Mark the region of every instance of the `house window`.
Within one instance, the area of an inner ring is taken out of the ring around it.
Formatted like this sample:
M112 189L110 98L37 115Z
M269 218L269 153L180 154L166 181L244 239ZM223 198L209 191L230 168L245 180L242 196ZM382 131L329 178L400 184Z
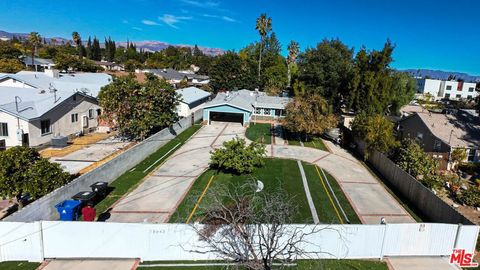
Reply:
M255 114L260 115L261 113L261 108L255 108Z
M88 114L89 119L93 119L94 117L94 110L93 109L89 109Z
M434 148L433 146L434 151L438 151L436 152L440 151L441 147L441 141L439 140L435 140L434 143Z
M270 109L266 108L264 108L263 113L264 111L264 115L270 115L271 111Z
M468 95L467 98L468 100L472 100L473 99L472 95Z
M468 90L469 92L473 92L474 90L473 86L472 88L471 86Z
M417 132L417 134L416 138L421 141L423 140L423 133Z
M45 119L47 120L41 120L41 134L44 135L51 133L51 126L50 119Z
M469 162L473 162L475 161L476 151L475 149L469 149L468 152L468 160Z
M457 94L456 97L458 99L460 99L461 98L461 94Z
M447 87L446 85L446 90L451 90L452 88L451 84L450 86L449 84Z
M101 109L97 109L97 116L100 116L102 112Z
M2 136L7 137L8 135L8 124L6 123L0 123L0 136Z
M445 94L445 99L449 99L450 98L450 94L448 93Z
M77 94L73 95L73 101L76 101L77 99L76 95Z
M73 123L78 122L78 113L74 113L76 114L71 114L71 122Z

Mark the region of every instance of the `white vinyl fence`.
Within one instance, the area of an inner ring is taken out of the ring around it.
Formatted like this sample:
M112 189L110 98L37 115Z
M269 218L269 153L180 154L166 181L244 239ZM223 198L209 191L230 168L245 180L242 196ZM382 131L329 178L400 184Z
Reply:
M179 224L149 224L82 222L40 221L31 223L11 222L0 222L0 261L26 260L39 262L46 258L139 258L146 261L155 260L207 260L216 259L215 254L200 254L191 250L200 250L204 243L200 241L194 230L189 225ZM325 225L325 229L308 236L306 240L312 244L305 245L308 251L322 252L318 258L373 259L380 259L386 256L449 256L453 248L465 249L468 253L474 251L480 226L464 225L419 223L409 224L363 225ZM314 225L290 225L311 231Z

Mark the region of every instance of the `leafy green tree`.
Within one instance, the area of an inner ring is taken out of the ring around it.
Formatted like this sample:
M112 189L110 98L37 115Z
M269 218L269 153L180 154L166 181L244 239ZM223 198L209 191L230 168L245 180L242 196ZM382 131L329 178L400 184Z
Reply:
M268 95L272 95L276 95L275 96L279 94L286 88L288 83L288 78L284 75L288 72L283 57L279 56L277 58L277 63L267 68L266 69L263 76L265 80L264 83L264 88Z
M467 154L466 149L459 148L455 148L451 153L450 160L452 161L453 165L453 169L456 169L459 163L460 163L467 159Z
M319 95L314 95L309 97L296 97L285 107L286 115L283 120L283 124L286 129L292 132L300 133L304 135L322 135L327 129L334 128L337 124L337 118L331 113L331 109L326 100Z
M136 69L141 67L142 65L139 61L132 59L130 59L126 61L124 65L125 71L130 72L134 72L135 70Z
M121 135L127 138L141 140L153 133L159 131L163 128L171 126L178 120L178 116L176 112L179 97L171 86L164 80L160 79L154 75L148 74L144 83L140 83L136 81L134 76L130 75L125 77L115 78L112 83L102 88L99 94L99 101L104 111L102 115L103 119L117 126Z
M15 47L13 43L9 41L0 41L0 59L18 59L22 54L22 53L19 49Z
M19 60L15 59L1 59L0 57L0 72L5 73L16 73L20 71L24 68L24 66Z
M394 147L396 147L398 144L395 138L393 130L393 124L387 119L384 116L376 114L374 115L369 115L363 112L357 115L352 123L352 130L353 134L365 142L366 144L365 158L368 158L369 153L374 150L386 153L387 152Z
M211 68L210 73L211 85L214 91L240 89L244 88L248 89L252 89L256 86L255 68L253 63L243 59L237 54L235 52L229 51L222 55L216 57Z
M34 199L38 198L62 186L71 181L72 177L69 173L63 171L59 164L55 163L51 163L48 159L42 158L36 150L31 148L18 146L10 148L5 151L0 152L0 196L11 198L18 198L22 195L28 193ZM19 201L19 206L22 207L21 201Z
M261 73L262 61L263 49L265 46L265 41L268 35L272 30L272 22L271 18L266 15L267 14L263 13L257 18L256 23L256 28L255 28L259 33L261 39L260 44L260 49L258 59L258 82L262 81L261 80Z
M210 163L211 167L225 172L241 174L247 174L252 172L256 167L260 167L264 165L264 159L266 156L266 152L265 145L256 142L252 142L247 145L246 140L238 137L224 143L222 148L217 149L212 152Z
M310 94L319 94L325 97L335 108L339 108L342 102L348 95L349 84L353 75L353 64L352 60L353 52L353 48L349 48L339 40L324 40L315 47L307 50L299 55L298 63L299 67L299 78L305 86L305 90Z
M399 148L395 152L393 160L398 166L411 175L415 177L420 176L426 177L434 174L438 166L438 162L430 156L425 153L420 145L413 139L408 138L403 140Z
M60 70L64 70L67 71L71 70L75 71L92 72L96 72L102 69L98 66L92 61L87 59L80 59L70 54L60 53L59 52L54 59L55 67Z

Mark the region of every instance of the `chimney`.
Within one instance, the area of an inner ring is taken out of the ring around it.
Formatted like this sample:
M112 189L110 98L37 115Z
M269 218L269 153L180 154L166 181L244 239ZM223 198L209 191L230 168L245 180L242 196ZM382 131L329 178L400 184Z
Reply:
M45 69L44 72L45 75L52 78L59 78L59 71L55 69Z

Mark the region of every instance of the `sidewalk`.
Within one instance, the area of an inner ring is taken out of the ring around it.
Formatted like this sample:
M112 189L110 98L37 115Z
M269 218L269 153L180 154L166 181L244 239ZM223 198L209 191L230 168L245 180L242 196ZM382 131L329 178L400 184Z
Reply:
M138 262L136 259L129 259L107 260L102 259L94 260L96 259L84 260L79 259L75 260L60 260L53 260L42 264L37 270L133 270L137 268Z

